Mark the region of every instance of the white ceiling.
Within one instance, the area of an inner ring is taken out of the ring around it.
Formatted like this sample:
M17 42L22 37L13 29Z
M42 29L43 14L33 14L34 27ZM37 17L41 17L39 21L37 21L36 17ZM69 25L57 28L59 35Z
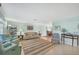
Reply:
M6 3L2 4L2 5L5 12L5 16L9 18L14 19L18 21L25 22L34 22L45 23L49 23L59 18L62 19L60 18L65 18L70 17L79 16L79 4L75 3L77 4L73 3L75 4L71 4L65 3L66 4L62 3L64 4L58 3Z

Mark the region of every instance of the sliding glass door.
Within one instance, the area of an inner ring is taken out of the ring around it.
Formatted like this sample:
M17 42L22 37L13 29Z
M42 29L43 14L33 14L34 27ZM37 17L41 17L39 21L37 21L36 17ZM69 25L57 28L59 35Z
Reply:
M1 7L0 8L0 41L1 43L4 39L3 40L4 35L4 31L5 25L5 21L2 11L3 11Z
M4 25L1 18L0 19L0 43L3 39L3 31Z

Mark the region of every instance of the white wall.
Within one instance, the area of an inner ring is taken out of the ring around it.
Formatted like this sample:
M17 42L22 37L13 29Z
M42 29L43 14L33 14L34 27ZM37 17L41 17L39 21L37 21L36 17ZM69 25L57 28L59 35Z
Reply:
M19 32L21 31L25 33L26 32L28 32L27 27L27 25L30 23L22 23L14 21L7 21L7 25L17 26L18 33ZM39 30L41 34L42 32L42 36L46 36L46 24L35 23L31 23L33 26L33 30L31 31L36 32L40 33L39 32Z
M64 21L63 19L59 20L55 20L53 23L53 25L60 25L62 27L60 28L65 28L67 31L68 32L72 33L77 32L79 32L79 30L77 26L78 26L79 22L79 17L77 15L76 17L64 18ZM60 31L60 30L59 29L59 31Z

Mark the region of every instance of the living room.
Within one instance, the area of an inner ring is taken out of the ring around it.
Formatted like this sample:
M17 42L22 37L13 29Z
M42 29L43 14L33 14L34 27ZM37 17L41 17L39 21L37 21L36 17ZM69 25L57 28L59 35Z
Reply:
M79 4L77 3L78 4L74 3L76 4L70 3L54 3L56 4L52 3L22 3L2 3L0 8L0 28L3 28L1 29L0 30L0 43L1 41L0 45L2 48L0 50L0 54L7 55L40 55L38 54L45 55L70 55L75 54L73 55L78 55L79 53L78 48L79 50L78 44L79 46L78 41L79 43L78 39L79 31L79 19L78 21L79 17L79 6L78 8ZM15 47L17 49L12 49ZM5 49L4 47L5 45ZM8 43L5 43L6 42ZM68 48L70 49L67 49Z

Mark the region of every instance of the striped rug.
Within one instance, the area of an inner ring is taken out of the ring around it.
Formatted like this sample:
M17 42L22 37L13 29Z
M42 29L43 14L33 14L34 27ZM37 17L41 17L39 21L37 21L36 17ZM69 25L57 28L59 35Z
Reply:
M52 46L52 42L51 44L49 41L41 39L37 38L39 39L36 39L24 40L21 41L22 47L25 55L33 55L38 53L51 46Z

